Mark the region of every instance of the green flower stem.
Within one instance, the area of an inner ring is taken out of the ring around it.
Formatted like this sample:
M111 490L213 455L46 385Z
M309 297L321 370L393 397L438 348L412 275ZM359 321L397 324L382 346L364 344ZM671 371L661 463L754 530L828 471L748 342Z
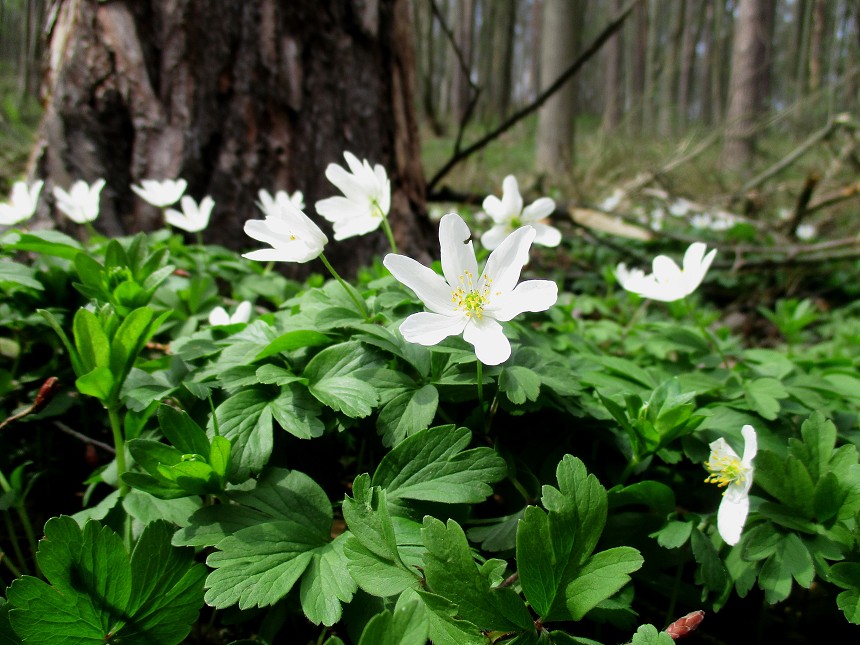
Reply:
M15 509L26 536L31 553L35 563L35 555L38 549L37 541L28 515L22 499L17 498L14 504ZM13 543L13 549L16 553L22 568L26 568L26 562L14 531L12 530L11 519L7 511L5 515L8 531ZM11 492L12 488L2 471L0 471L0 488L7 494ZM38 571L38 563L36 567Z
M391 228L387 217L383 215L382 220L382 226L390 245L392 253L398 253L397 247L394 239L393 232Z
M699 329L703 334L708 343L711 344L714 349L720 356L723 366L727 369L729 369L729 363L726 355L722 350L716 337L711 331L706 328L698 311L691 304L686 298L685 303L689 314L693 319Z
M117 479L120 497L124 497L128 493L129 489L127 485L122 480L122 476L126 471L126 465L124 445L124 440L121 421L117 406L113 406L108 407L108 412L116 453L117 475Z
M331 274L341 285L359 309L366 320L369 322L370 318L364 303L359 300L329 262L323 253L320 253L319 257Z
M9 557L8 554L4 554L3 560L16 577L21 577L21 569L27 574L26 562L25 558L12 523L11 518L8 512L4 512L4 520L12 545L13 550L20 565L16 566Z
M617 483L618 484L623 486L634 470L638 467L641 462L640 458L633 456L623 471Z
M205 249L204 248L202 231L197 231L196 233L195 231L196 242L200 249L201 250Z
M11 572L16 579L22 576L22 572L14 564L6 553L0 550L0 561L2 561Z
M483 386L483 364L479 359L477 362L477 384L478 400L481 411L482 419L484 416L484 409Z

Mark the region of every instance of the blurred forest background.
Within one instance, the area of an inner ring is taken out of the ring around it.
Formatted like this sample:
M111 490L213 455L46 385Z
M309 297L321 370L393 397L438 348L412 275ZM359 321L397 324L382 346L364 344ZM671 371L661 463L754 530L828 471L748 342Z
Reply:
M813 213L847 201L856 207L860 146L857 118L860 101L860 4L854 0L498 0L349 0L319 4L312 0L277 3L262 1L243 3L243 15L257 10L256 20L264 24L267 10L276 11L287 34L291 19L315 20L320 34L335 23L357 43L370 36L385 38L367 26L370 15L383 32L409 27L414 55L394 62L411 65L414 103L425 185L412 180L406 208L426 212L426 200L472 201L499 191L503 176L517 173L524 191L551 193L563 205L596 206L621 185L629 194L647 187L701 202L715 202L747 215L787 209L795 214L795 229L811 202ZM3 0L0 20L0 191L26 171L40 117L56 98L42 80L50 75L57 84L58 55L55 26L70 3L60 0ZM376 150L319 126L312 136L335 139L332 149L359 148L352 151L385 164L394 178L395 193L406 184L409 171L396 163L397 142ZM145 49L159 50L159 27L167 20L163 2L129 4ZM252 211L252 196L259 187L302 189L314 199L325 195L296 174L274 172L263 164L243 196ZM301 156L318 176L336 153L329 152ZM192 191L214 193L212 176L191 178ZM68 161L65 178L97 172ZM159 170L151 162L129 172L126 180ZM53 171L35 162L35 174L50 176ZM186 174L193 160L186 152L180 171ZM547 97L547 90L563 78L571 79ZM237 211L236 202L216 194L216 199ZM161 76L155 94L170 92ZM302 82L308 88L313 74L304 68ZM142 25L149 19L156 27L147 35ZM384 109L365 118L388 119ZM106 2L108 9L128 2ZM391 74L380 65L377 75Z

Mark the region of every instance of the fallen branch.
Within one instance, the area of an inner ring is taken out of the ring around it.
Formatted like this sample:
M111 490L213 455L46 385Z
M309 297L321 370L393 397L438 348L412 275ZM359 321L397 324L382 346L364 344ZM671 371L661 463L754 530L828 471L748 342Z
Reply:
M427 190L432 191L441 179L456 165L497 138L518 122L541 107L551 95L561 88L564 84L582 68L584 64L594 56L616 31L618 31L632 10L641 0L630 0L621 11L603 30L564 73L563 73L529 105L521 109L495 129L464 149L456 152L434 175L427 184Z

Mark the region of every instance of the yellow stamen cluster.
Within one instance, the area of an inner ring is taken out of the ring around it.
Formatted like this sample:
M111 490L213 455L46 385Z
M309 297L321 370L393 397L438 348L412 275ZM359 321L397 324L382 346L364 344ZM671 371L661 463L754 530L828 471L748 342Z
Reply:
M743 467L739 458L729 455L713 456L710 461L704 463L710 474L705 480L706 483L712 483L722 487L726 487L731 484L735 483L742 484L746 481L747 473L747 469Z
M480 292L475 288L474 279L474 275L470 271L465 271L459 278L460 286L452 292L452 302L455 306L455 310L463 310L468 318L474 317L479 320L483 318L483 308L489 303L490 297L490 285L492 280L484 276L484 284L483 288Z

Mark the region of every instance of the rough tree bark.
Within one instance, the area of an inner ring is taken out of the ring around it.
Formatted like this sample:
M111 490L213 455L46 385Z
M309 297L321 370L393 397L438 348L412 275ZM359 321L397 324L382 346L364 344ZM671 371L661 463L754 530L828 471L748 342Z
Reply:
M413 100L414 65L407 0L339 0L320 4L314 0L223 2L200 0L61 0L50 35L48 69L43 89L48 99L34 169L50 185L69 186L72 180L106 178L98 227L111 236L161 226L161 213L134 197L128 186L146 178L186 178L193 198L211 195L217 204L205 240L235 248L253 247L242 231L244 220L261 216L254 205L258 188L302 190L312 217L314 201L338 193L323 175L328 162L342 163L344 149L385 166L392 180L392 224L400 251L425 259L432 242L432 228L425 216L425 190ZM330 245L326 254L348 272L365 264L386 246L383 234Z
M575 78L571 80L546 102L539 112L535 163L538 171L553 176L564 175L572 166L576 91ZM549 86L570 66L577 54L582 27L585 0L544 0L540 71L542 88Z
M623 75L622 68L623 52L622 31L618 31L607 43L604 63L605 67L603 92L604 96L604 103L602 129L607 132L612 132L620 125L623 111L622 80ZM621 8L622 4L621 0L612 0L610 4L612 15L617 15Z
M769 0L740 0L738 15L735 26L735 36L732 53L731 76L729 91L729 101L726 118L726 137L723 149L722 161L726 168L736 171L747 169L751 164L754 152L756 122L762 111L760 85L769 62L767 56L770 47L766 41L768 8Z

